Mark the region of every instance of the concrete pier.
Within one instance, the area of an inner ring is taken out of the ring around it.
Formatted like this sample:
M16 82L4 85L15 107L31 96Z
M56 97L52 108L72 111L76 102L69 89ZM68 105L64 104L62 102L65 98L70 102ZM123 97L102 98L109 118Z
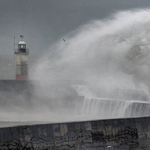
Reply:
M148 116L149 112L150 104L147 102L143 103L139 102L136 102L129 106L126 112L132 110L129 115L134 117L133 118L109 119L104 120L86 121L71 122L57 123L33 122L4 122L0 121L0 150L64 150L150 150L150 117L144 117L134 118L138 111L140 115L143 114L143 110L147 109L146 110L145 116ZM1 99L0 103L2 108L15 108L11 106L16 105L21 108L25 108L32 109L33 107L32 99L34 98L36 100L41 93L41 88L36 81L22 81L7 80L3 81L0 81L0 95ZM60 82L54 84L48 88L48 92L56 93L55 98L59 99L63 97L67 102L79 100L82 105L83 101L83 97L78 96L77 92L71 87L69 82ZM47 98L53 99L53 94L50 93L50 97ZM115 105L114 101L107 101L109 105L110 102ZM21 93L21 97L25 97L21 100L18 93ZM95 103L98 104L98 108L101 107L100 103ZM66 92L69 93L66 97ZM101 100L102 104L104 102ZM47 90L47 88L44 89Z
M142 150L146 150L150 149L150 117L144 117L142 118L136 118L118 119L102 120L90 121L80 122L64 123L48 124L28 125L12 127L2 128L0 130L0 149L3 150L11 149L12 150L28 150L32 149L37 150Z

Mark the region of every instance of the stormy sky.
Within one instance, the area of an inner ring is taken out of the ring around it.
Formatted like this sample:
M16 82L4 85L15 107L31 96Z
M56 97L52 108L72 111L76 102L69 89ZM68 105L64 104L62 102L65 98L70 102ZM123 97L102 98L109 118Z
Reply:
M150 7L150 1L146 0L100 0L31 0L0 0L0 79L14 79L15 75L15 68L13 50L13 41L14 35L16 38L16 42L19 41L19 35L23 34L25 36L25 40L27 44L27 46L30 50L30 69L32 66L32 64L35 64L37 59L43 54L48 53L49 47L60 39L65 38L65 35L75 30L79 27L93 20L98 20L107 18L119 11L139 8L142 9L146 9Z

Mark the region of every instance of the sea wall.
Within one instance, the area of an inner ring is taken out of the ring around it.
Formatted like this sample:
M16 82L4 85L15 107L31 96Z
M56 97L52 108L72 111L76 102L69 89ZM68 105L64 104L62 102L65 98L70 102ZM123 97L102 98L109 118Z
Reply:
M113 150L146 150L150 149L150 117L144 117L142 118L116 119L106 120L89 121L81 122L63 123L49 124L33 125L29 125L14 127L0 128L0 149L3 150L11 149L12 150L28 150L32 149L37 150L94 150L108 150L106 149Z
M140 118L114 119L103 120L74 122L68 123L58 123L31 125L25 123L29 125L21 125L8 127L0 127L0 150L65 150L121 150L150 150L150 117L142 117ZM0 83L0 96L1 100L0 103L1 109L8 109L13 110L13 106L21 108L29 108L23 110L32 110L34 106L32 101L43 97L42 92L43 86L36 81L29 81L1 80ZM66 82L67 81L62 82L55 82L47 88L44 83L44 89L50 96L45 98L49 99L47 100L65 99L66 101L65 105L69 105L63 108L68 108L70 103L74 104L78 100L80 105L85 102L84 97L78 95L76 91L72 87L70 81ZM149 113L149 104L136 102L127 109L126 112L131 109L130 116L136 116L136 113L141 111L142 115L145 108ZM96 111L99 112L93 116L100 116L101 111ZM95 100L92 101L97 105L100 103ZM98 110L102 109L100 104ZM91 103L89 103L89 108L91 108ZM50 108L53 107L50 102ZM111 105L115 102L111 101ZM116 112L121 114L121 111ZM60 114L61 114L60 110L58 109ZM105 115L103 111L103 116ZM87 109L87 105L85 105ZM77 81L74 82L77 83Z

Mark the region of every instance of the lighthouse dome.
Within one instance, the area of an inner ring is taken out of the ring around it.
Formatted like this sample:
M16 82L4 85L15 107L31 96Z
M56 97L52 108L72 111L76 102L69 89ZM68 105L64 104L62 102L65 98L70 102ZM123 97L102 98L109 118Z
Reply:
M25 41L19 41L18 45L19 44L26 44Z

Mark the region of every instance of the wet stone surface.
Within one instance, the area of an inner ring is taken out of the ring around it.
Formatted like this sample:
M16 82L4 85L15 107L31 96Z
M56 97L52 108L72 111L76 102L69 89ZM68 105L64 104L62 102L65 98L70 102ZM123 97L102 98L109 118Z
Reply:
M38 150L88 150L115 150L138 150L142 149L143 150L147 150L150 148L149 144L150 140L150 133L149 120L148 116L147 118L135 118L125 119L103 120L94 121L80 122L71 123L51 124L39 125L25 126L2 128L0 130L0 149L3 150L11 149L12 150L33 150L31 149Z

